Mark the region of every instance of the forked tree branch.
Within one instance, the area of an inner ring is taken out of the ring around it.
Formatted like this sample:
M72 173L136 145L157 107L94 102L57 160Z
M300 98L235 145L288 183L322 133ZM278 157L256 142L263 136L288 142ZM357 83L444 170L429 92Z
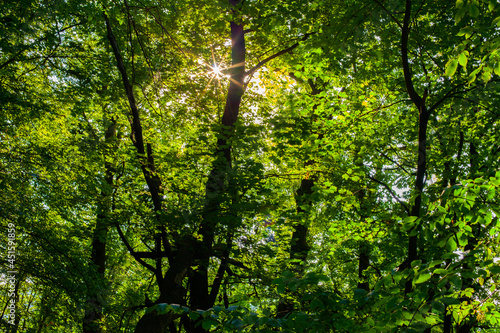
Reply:
M131 131L131 138L137 152L141 164L141 168L152 198L155 212L157 213L157 219L162 210L161 189L161 181L156 172L154 162L151 145L147 144L147 151L144 143L142 129L139 112L134 94L132 85L129 80L124 62L119 49L116 38L113 33L110 21L106 14L103 14L105 20L107 32L107 37L110 43L117 63L117 67L120 73L131 111L132 119L130 119ZM154 268L143 261L139 257L134 256L143 266L148 265L148 269ZM167 253L171 254L171 247L167 240L164 244L167 249ZM157 243L154 251L161 252L161 243L159 249ZM170 255L168 259L172 259Z
M144 253L139 252L135 252L123 233L123 232L119 224L116 224L116 227L121 240L131 255L133 256L135 260L141 264L141 265L155 273L156 273L156 269L151 265L142 260L143 254Z

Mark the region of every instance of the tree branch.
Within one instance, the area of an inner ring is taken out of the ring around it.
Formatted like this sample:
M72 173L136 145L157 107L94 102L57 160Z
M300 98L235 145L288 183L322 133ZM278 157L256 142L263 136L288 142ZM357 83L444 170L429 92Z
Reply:
M115 224L119 235L122 241L131 255L133 256L136 261L140 263L140 264L154 273L156 273L156 269L151 265L147 263L143 260L141 258L143 257L144 252L135 252L123 233L119 224ZM153 254L157 254L155 253L150 253Z
M376 149L376 151L380 153L380 155L397 166L399 168L405 172L405 173L409 175L411 174L404 166L404 165L397 162L392 159L386 154L381 151L382 150ZM400 156L396 154L398 158Z
M300 42L300 41L304 41L308 39L310 35L315 34L313 33L307 33L296 43L287 48L280 51L272 55L261 61L256 65L245 73L245 76L251 78L246 82L248 83L255 72L268 62L282 55L290 52L298 46L299 46Z
M411 17L411 0L406 0L406 7L403 25L402 29L401 44L401 48L402 64L404 76L405 85L410 98L420 111L423 103L423 100L415 90L409 65L408 54L408 49L409 29L409 24Z
M385 8L381 2L377 0L372 0L376 3L384 10L397 25L402 29L403 29L403 27L399 21L395 18L389 10Z
M393 190L385 183L376 179L376 178L369 176L368 177L369 179L383 186L388 190L391 195L405 210L408 214L410 214L410 210L408 206L398 198Z
M227 262L225 257L221 258L221 262L215 278L213 282L211 290L210 289L209 300L210 304L214 304L216 300L218 294L227 268Z
M117 63L117 67L121 75L124 87L129 103L132 115L130 122L131 126L131 139L137 151L141 166L142 171L152 198L156 217L161 223L159 214L162 212L161 181L155 171L155 167L154 162L151 145L147 144L147 156L146 153L139 113L132 86L128 78L127 72L115 37L108 17L104 14L107 32L107 37L110 43ZM169 248L166 252L171 252L168 241L164 244ZM157 252L161 251L161 243L160 248L156 248Z

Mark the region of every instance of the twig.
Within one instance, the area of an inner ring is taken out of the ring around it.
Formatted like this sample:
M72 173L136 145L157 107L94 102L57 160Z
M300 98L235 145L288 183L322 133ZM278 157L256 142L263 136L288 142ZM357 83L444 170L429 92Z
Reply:
M369 179L383 186L388 190L391 195L398 203L402 205L402 206L408 214L410 214L410 210L407 205L400 200L392 189L385 183L381 181L374 178L375 177L368 176Z

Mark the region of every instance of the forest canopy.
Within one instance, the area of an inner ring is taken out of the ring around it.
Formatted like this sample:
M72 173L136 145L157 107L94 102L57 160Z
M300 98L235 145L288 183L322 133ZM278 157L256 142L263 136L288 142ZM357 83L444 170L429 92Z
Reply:
M22 0L0 2L0 253L0 286L1 330L7 332L133 332L137 333L274 332L407 332L444 333L500 332L500 219L500 4L495 0L281 0L184 0Z

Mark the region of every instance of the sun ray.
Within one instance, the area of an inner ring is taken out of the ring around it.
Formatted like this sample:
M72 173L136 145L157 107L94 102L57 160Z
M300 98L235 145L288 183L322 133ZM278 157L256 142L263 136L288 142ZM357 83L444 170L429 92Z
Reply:
M198 96L198 101L203 97L211 83L214 82L215 87L217 90L222 88L222 79L228 78L232 82L241 86L241 84L235 80L228 74L226 74L226 70L237 67L244 66L244 62L232 65L228 67L223 66L217 62L214 51L213 46L210 46L211 54L211 64L208 63L201 59L198 60L199 64L206 67L207 71L202 74L206 75L210 77L209 82L205 86L202 91Z
M227 69L228 69L244 66L245 64L245 62L241 62L239 63L233 64L226 68Z
M240 82L236 81L236 80L230 77L229 76L230 81L235 84L242 88L244 88L244 85Z

